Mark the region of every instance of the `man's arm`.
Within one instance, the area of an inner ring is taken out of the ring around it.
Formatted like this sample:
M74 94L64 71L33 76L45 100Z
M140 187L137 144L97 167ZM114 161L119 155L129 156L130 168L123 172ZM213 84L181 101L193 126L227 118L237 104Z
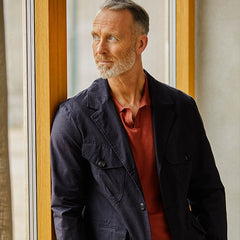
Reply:
M221 182L219 174L215 164L215 162L210 145L206 136L203 124L200 115L196 106L195 102L193 100L193 111L192 116L195 120L193 126L194 124L195 133L197 137L197 146L196 161L194 161L191 185L190 184L189 198L191 203L192 211L207 232L206 239L211 240L227 240L227 227L226 212L225 193L224 188Z
M52 209L57 240L86 240L83 218L82 220L82 213L85 205L86 189L86 174L85 163L81 156L81 135L73 120L70 115L69 111L63 107L60 107L53 124L51 135L51 166L52 188Z

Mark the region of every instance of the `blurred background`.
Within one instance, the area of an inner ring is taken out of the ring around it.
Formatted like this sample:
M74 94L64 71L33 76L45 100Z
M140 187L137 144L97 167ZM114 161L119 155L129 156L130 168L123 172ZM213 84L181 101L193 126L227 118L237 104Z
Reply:
M11 183L12 205L13 235L13 239L18 240L25 240L29 239L28 218L28 169L27 150L26 107L26 88L27 84L26 73L26 29L25 16L26 12L24 2L23 0L4 0L3 3L4 10L5 32L6 59L7 75L8 99L8 134L10 170Z

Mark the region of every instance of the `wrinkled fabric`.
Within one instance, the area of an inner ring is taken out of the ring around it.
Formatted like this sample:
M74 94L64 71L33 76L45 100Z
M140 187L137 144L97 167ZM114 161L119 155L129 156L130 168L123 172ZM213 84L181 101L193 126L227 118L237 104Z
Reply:
M75 240L84 239L91 240L112 239L151 240L151 235L148 215L140 181L129 142L125 131L111 97L107 80L97 79L89 88L61 104L54 120L51 137L52 207L57 240ZM225 192L218 173L210 146L196 105L193 99L179 91L156 81L146 72L152 105L152 114L156 163L163 204L171 235L173 240L226 240L226 221Z

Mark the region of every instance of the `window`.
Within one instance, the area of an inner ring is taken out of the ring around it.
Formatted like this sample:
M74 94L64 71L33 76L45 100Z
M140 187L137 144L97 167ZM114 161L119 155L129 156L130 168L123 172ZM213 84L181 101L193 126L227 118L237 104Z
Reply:
M28 161L27 138L27 121L26 116L27 102L26 93L27 89L26 70L26 39L25 30L26 26L25 21L25 0L11 0L13 1L3 0L4 8L5 35L6 55L7 75L8 97L8 123L9 145L9 152L10 172L11 184L12 206L13 236L14 240L24 240L29 239L29 223L28 178Z
M69 45L72 42L77 46L81 39L77 38L73 41L70 34L76 35L77 30L71 30L71 19L69 19L69 8L75 3L72 8L79 8L78 1L68 0L70 1L47 1L35 0L35 25L36 75L36 91L37 97L36 101L37 111L37 116L36 118L37 126L41 126L41 131L37 131L37 160L38 168L37 172L38 178L38 213L38 239L52 239L53 233L52 220L50 212L50 157L48 141L50 137L50 132L51 124L56 108L61 101L65 100L67 96L66 91L67 90L66 83L67 76L66 53L68 52L68 74L69 96L71 96L89 85L96 77L91 77L88 74L88 81L85 83L79 79L76 84L86 84L79 86L75 86L71 83L76 76L79 69L75 69L75 76L70 67L75 55L71 56L71 47L77 52L79 49L69 46L67 52L65 48L66 40L65 17L66 11L68 16L68 31L74 31L67 35ZM172 76L171 85L175 85L174 80L176 81L176 74L170 68L176 64L181 71L181 75L177 77L177 81L189 84L189 81L194 81L193 77L189 80L188 76L189 70L193 71L194 67L194 61L190 61L189 52L192 52L193 48L188 46L193 43L193 38L188 38L192 33L189 29L189 23L194 15L194 11L190 16L190 12L194 7L194 3L191 7L187 4L188 0L184 0L182 4L176 6L176 0L171 0L167 11L171 12L169 23L165 22L171 26L170 40L172 39L169 49L171 53L171 62L176 63L176 54L173 48L176 48L176 43L172 37L176 32L175 22L181 26L180 30L184 29L188 34L185 35L180 33L176 36L177 42L185 42L184 47L181 46L181 52L185 54L179 54L178 63L169 65L167 60L167 74L165 70L165 76L168 76L168 70ZM98 6L102 0L97 2L89 1L88 4L96 9L90 13L95 15ZM87 42L91 43L90 37L92 18L91 23L86 23L89 27L89 33L85 31L89 38ZM80 68L82 61L84 64L85 58L81 61L78 58L76 68ZM91 59L91 46L88 51L87 59ZM78 18L71 12L71 16L75 19ZM190 88L183 89L188 93ZM94 71L95 67L92 59L93 66L92 71ZM75 25L75 28L80 28L80 25ZM165 47L169 44L167 40ZM177 53L180 46L176 50ZM156 12L157 17L159 12Z

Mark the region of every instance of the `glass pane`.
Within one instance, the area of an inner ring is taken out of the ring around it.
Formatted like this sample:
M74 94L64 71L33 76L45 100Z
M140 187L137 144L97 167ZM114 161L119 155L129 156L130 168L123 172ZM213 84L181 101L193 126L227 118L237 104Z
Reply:
M8 122L9 144L10 176L11 174L12 205L13 233L13 238L16 240L24 240L29 239L28 234L28 175L27 152L26 124L25 105L25 100L24 95L26 82L25 71L26 67L25 48L25 28L24 13L25 11L24 0L4 0L5 37L6 49L7 76L8 94Z
M89 1L81 0L68 0L67 3L68 51L68 95L71 96L84 89L90 85L95 79L99 77L97 69L96 69L92 53L91 44L92 39L91 38L92 22L103 0L93 0ZM150 18L150 28L148 45L143 54L143 65L146 70L161 82L169 83L168 68L169 57L168 50L168 0L162 0L158 1L152 0L147 1L141 0L137 0L135 1L145 8L149 14Z

